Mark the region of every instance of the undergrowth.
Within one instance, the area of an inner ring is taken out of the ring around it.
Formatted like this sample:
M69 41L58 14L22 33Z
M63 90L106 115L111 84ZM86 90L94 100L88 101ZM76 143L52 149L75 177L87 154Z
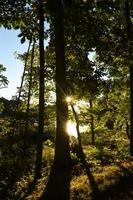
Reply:
M100 194L106 196L108 193L108 197L113 195L108 192L109 190L114 191L114 188L122 182L125 178L132 177L133 165L132 159L129 155L129 141L123 133L106 132L108 133L103 133L97 135L95 146L83 144L83 149L85 157L86 167L81 161L76 152L77 141L71 141L71 155L73 168L72 173L70 185L70 200L86 200L94 198L94 185L92 185L92 179ZM22 143L16 142L12 142L12 145L10 145L9 141L5 140L4 142L0 141L3 148L1 148L0 155L1 160L0 169L1 174L0 181L0 191L2 200L37 200L42 194L44 192L49 179L49 176L54 157L54 143L47 139L44 143L43 153L42 172L42 178L34 184L34 178L35 148L35 144L29 143L27 150L26 156L23 157L22 147ZM119 199L119 196L115 199ZM117 194L117 188L116 191Z

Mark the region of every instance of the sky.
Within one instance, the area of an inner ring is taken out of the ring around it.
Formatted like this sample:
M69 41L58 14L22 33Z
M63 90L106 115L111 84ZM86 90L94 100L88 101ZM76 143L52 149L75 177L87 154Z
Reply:
M7 78L9 82L8 87L3 89L0 89L0 97L3 97L11 100L12 96L16 95L17 89L15 88L20 87L22 74L23 74L24 67L23 62L17 59L15 55L15 52L19 53L17 54L22 54L25 52L27 52L28 46L28 41L22 44L21 45L20 39L18 36L20 32L19 30L10 30L2 28L0 28L0 64L2 64L5 68L6 66L6 72L2 75L5 75ZM44 41L44 48L48 45L49 39L48 37L48 39ZM47 30L49 29L49 25L48 23L44 23L45 25L45 30Z
M0 28L0 64L2 64L5 68L6 66L6 72L2 75L5 75L9 81L9 83L8 88L0 89L0 97L5 97L3 98L11 99L12 96L16 94L16 88L20 86L22 73L24 68L23 63L19 60L15 58L15 52L19 53L20 54L25 52L26 51L27 51L28 46L28 42L26 42L23 44L21 44L20 39L18 36L19 32L18 30L9 30L2 28Z
M0 28L0 64L2 64L5 68L6 66L6 72L2 75L5 75L9 81L8 87L3 89L0 89L0 97L3 97L11 100L12 96L16 95L17 89L17 87L20 87L21 81L21 79L23 72L24 67L23 62L15 58L15 52L22 54L27 51L28 46L28 42L21 44L20 39L18 36L19 32L20 34L19 30L10 30L2 28ZM46 48L47 45L49 40L49 39L47 41L46 39L44 43ZM89 55L89 58L92 58L94 54L95 53L91 53L91 55ZM48 24L46 24L45 26L47 30L48 28Z

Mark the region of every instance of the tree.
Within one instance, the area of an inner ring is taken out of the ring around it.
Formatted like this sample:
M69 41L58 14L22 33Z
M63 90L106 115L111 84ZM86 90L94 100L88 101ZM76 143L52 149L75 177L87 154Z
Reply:
M5 73L6 69L3 65L0 64L0 89L7 87L8 83L7 76L6 78L3 74L4 71Z
M42 0L39 0L39 43L40 61L39 79L39 112L38 129L37 146L36 162L35 171L35 179L37 179L41 177L41 173L42 157L42 139L44 124L44 66L45 62L44 53L44 5Z
M26 152L26 137L28 129L29 123L29 117L30 105L31 95L32 81L33 67L34 59L34 55L35 41L33 43L31 58L31 64L30 69L28 74L29 74L28 89L27 105L26 114L26 121L24 135L24 155Z
M103 29L103 35L101 35L98 39L96 50L96 51L99 56L101 61L107 64L110 67L108 68L110 75L113 70L116 73L119 66L121 66L121 71L127 67L129 72L125 71L125 77L128 77L128 82L126 83L129 83L129 73L130 75L130 84L126 84L127 90L130 88L130 127L131 125L130 134L130 154L133 155L133 132L132 134L133 126L133 108L132 110L133 104L133 85L132 81L133 82L132 51L133 53L132 46L132 11L133 5L131 1L126 0L124 1L111 1L107 2L103 5L102 5L99 0L98 7L96 8L102 8L98 10L102 13L100 14L105 13L106 10L109 9L109 15L107 15L106 21L104 17L102 20L102 14L101 17L102 21L104 21L106 25L106 29ZM126 120L124 115L124 119L127 123L128 116L126 116ZM123 81L122 79L120 84L120 81L119 83L120 85ZM119 106L115 109L118 110ZM123 118L123 114L121 113L122 118ZM120 79L120 74L118 76ZM128 98L128 94L127 92L127 96ZM116 80L115 83L116 85ZM119 116L121 115L116 115Z
M63 8L62 1L60 0L55 0L54 2L55 8L54 6L55 11L53 12L54 16L54 26L55 42L56 62L56 121L57 119L56 128L56 133L55 152L54 165L57 170L68 169L70 168L71 161L70 157L69 144L69 137L67 133L66 126L68 118L68 108L66 100L65 101L67 94L67 86L66 73L65 52L64 36L63 23Z

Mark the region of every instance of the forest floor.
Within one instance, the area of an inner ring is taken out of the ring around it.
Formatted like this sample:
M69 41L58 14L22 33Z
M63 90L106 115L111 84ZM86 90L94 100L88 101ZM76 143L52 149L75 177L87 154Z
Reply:
M133 200L133 161L129 160L127 162L119 163L116 165L104 166L100 168L95 171L91 171L91 169L87 169L81 164L76 164L73 168L70 176L63 174L60 176L60 180L54 182L52 186L48 189L50 194L49 198L45 198L46 189L48 184L49 180L50 167L44 167L42 171L42 178L35 183L33 181L33 171L21 176L17 175L17 169L10 169L7 174L6 169L1 168L0 185L0 200L39 200L48 199L52 200L56 199L67 200L90 200L94 199L101 200L99 199L106 200Z
M1 153L0 172L0 200L56 200L54 199L63 200L133 200L133 159L129 155L128 147L126 151L125 149L130 145L126 138L122 143L119 136L116 140L117 144L119 141L119 149L114 146L114 141L108 144L108 149L106 146L106 141L104 141L104 148L101 149L101 142L100 145L100 150L93 146L84 146L84 150L85 158L80 159L75 152L71 152L71 156L73 161L73 166L72 170L68 173L62 172L57 174L52 178L50 171L51 169L54 153L54 149L52 145L47 141L44 146L43 162L42 173L42 178L35 183L34 181L34 170L35 156L34 154L35 146L30 147L29 151L26 157L23 156L22 148L15 147L18 145L18 141L12 144L12 148L8 140L4 142L3 140L0 141L0 145L3 146Z

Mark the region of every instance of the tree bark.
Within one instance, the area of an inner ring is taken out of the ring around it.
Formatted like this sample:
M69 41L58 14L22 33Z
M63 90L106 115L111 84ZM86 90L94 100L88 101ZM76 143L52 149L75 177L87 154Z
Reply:
M39 0L39 44L40 58L40 62L39 79L39 116L38 127L37 144L36 164L35 169L35 180L41 177L41 173L42 159L42 139L44 124L44 66L45 62L44 51L44 15L43 0Z
M56 115L57 119L56 126L56 135L55 152L54 165L59 171L60 169L64 170L64 168L69 168L71 163L69 145L69 137L67 133L66 126L68 119L68 106L66 101L67 91L66 75L65 54L64 36L63 23L63 14L62 1L60 0L55 0L55 4L56 6L54 14L54 21L55 41L56 61Z
M18 94L17 103L16 107L16 111L18 111L20 102L21 94L24 80L26 68L27 68L27 65L29 54L30 49L31 45L31 41L29 41L29 44L28 49L26 55L24 69L21 81L21 83Z
M23 140L24 144L23 149L24 147L23 151L24 149L24 155L26 152L26 137L28 129L29 122L29 118L30 104L31 94L32 80L33 68L34 54L35 41L34 40L33 44L31 58L31 64L29 72L28 76L29 74L29 80L28 95L27 103L26 116L25 131L24 130Z

